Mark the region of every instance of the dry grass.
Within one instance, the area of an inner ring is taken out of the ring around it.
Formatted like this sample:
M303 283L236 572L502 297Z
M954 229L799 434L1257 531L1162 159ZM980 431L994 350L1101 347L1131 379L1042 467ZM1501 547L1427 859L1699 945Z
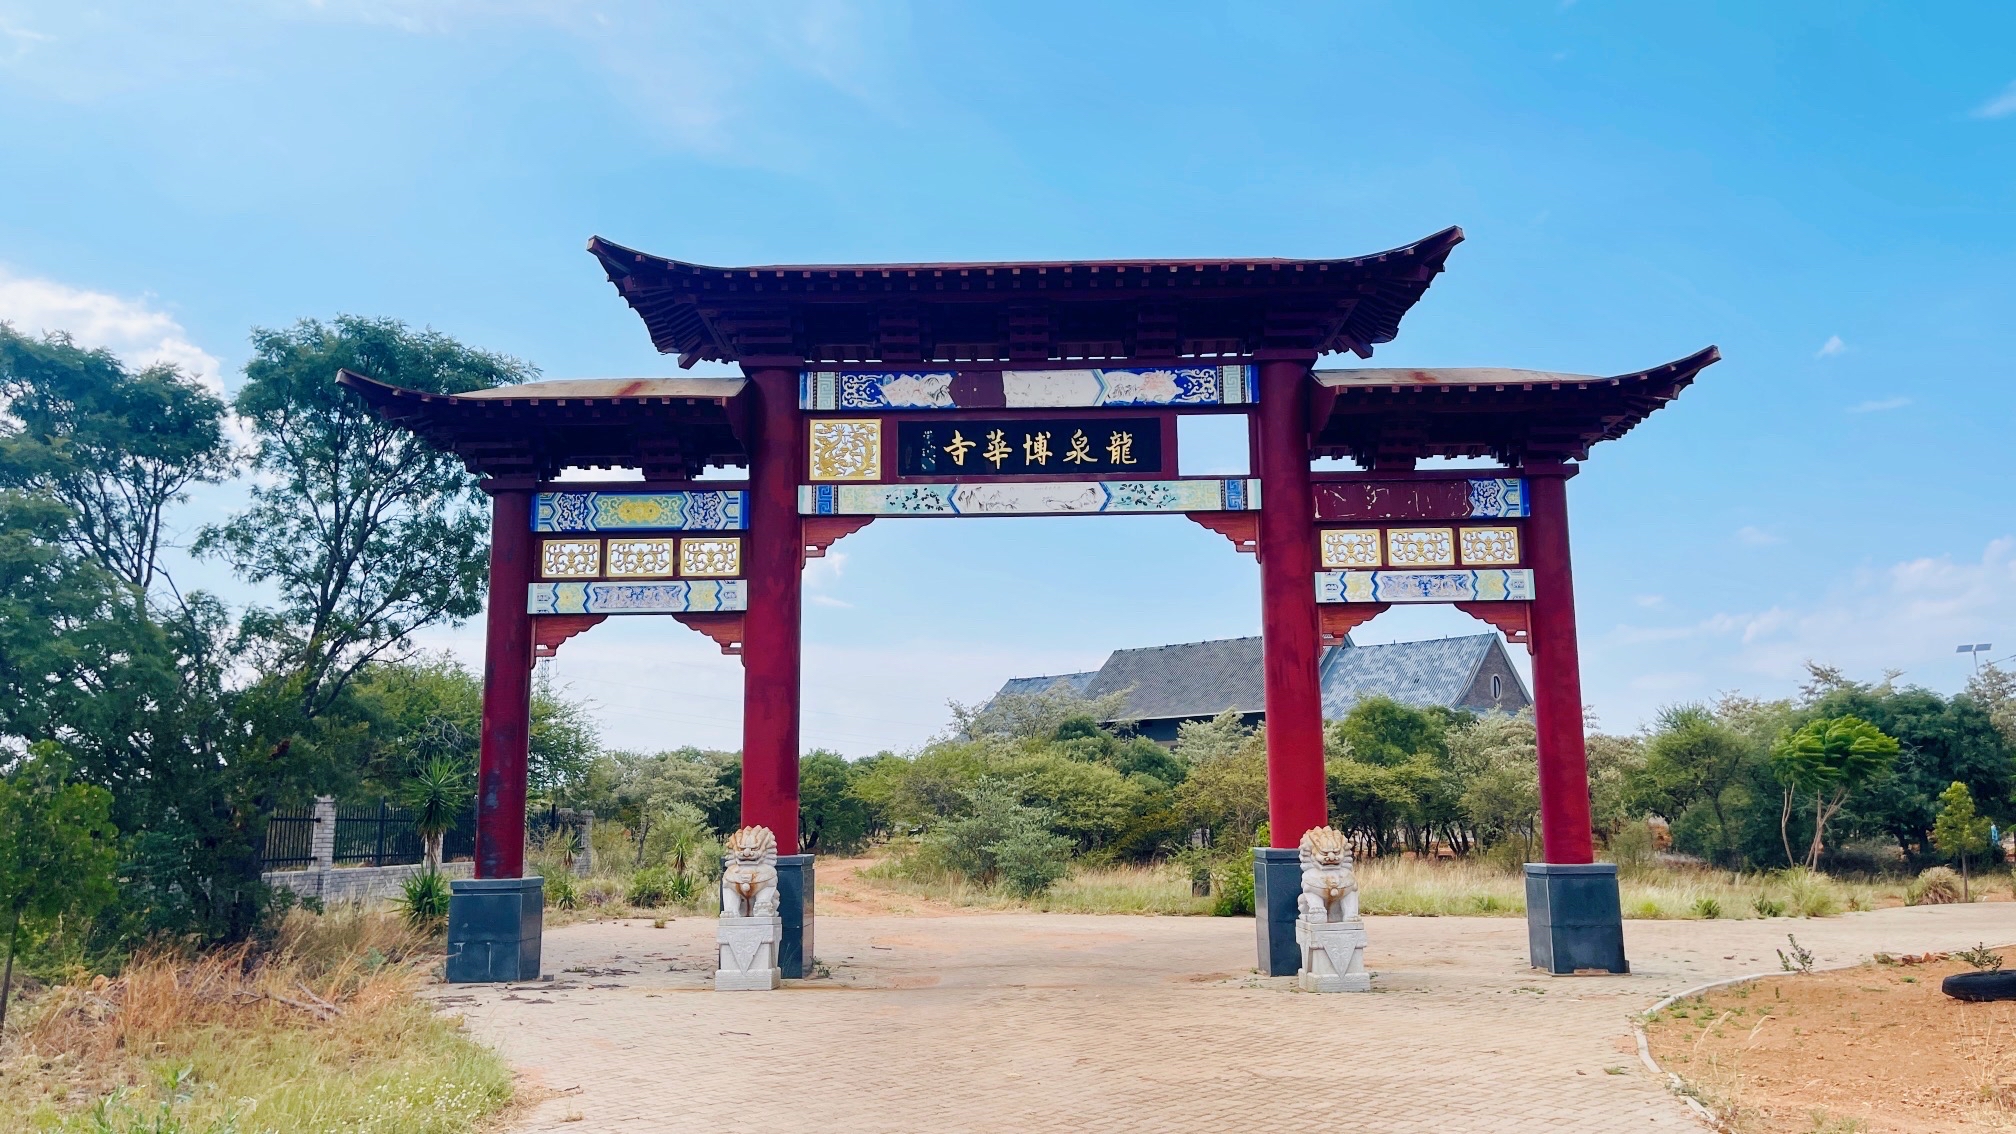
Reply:
M1903 904L1906 883L1846 882L1799 870L1749 874L1662 864L1623 869L1619 884L1626 919L1676 919L1829 916L1848 911ZM879 889L961 907L1100 914L1209 915L1212 899L1192 897L1188 875L1171 865L1081 867L1047 894L1025 901L997 888L983 888L952 877L918 877L889 858L860 872L860 880ZM1525 916L1523 874L1484 860L1427 860L1396 856L1362 860L1356 866L1364 913L1415 916Z
M511 1100L510 1072L494 1053L459 1034L459 1021L438 1017L412 994L435 953L433 942L409 931L395 915L349 909L317 917L299 909L290 914L274 951L258 958L241 947L192 958L159 953L135 957L117 978L102 977L49 990L29 1006L23 1026L0 1047L0 1129L29 1131L91 1131L97 1134L253 1134L260 1132L374 1134L445 1134L472 1130Z

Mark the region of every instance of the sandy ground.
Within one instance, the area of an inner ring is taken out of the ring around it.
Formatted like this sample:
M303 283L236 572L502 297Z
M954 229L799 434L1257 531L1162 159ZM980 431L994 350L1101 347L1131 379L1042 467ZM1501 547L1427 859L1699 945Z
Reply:
M1788 975L1708 994L1647 1027L1654 1054L1663 1066L1702 1088L1706 1100L1742 1134L1806 1134L1817 1129L1886 1134L1925 1134L2016 1129L2016 1002L1964 1003L1940 994L1940 978L1969 966L1949 961L1922 965L1868 965L1807 975Z

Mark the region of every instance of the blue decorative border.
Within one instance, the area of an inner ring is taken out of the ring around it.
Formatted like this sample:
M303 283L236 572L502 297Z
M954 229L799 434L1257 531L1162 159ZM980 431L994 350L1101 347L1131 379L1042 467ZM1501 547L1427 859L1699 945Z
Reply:
M1251 364L1225 364L1000 371L1005 401L978 406L958 403L952 387L958 370L862 370L800 371L799 408L815 411L939 410L985 408L1057 408L1111 406L1219 406L1252 404L1258 401L1257 367ZM1016 389L1033 383L1043 390L1039 395Z
M805 515L924 516L1092 514L1097 513L1162 513L1259 510L1260 482L1249 478L1143 481L992 481L959 483L802 485L799 489L799 512Z
M1529 569L1476 569L1472 570L1376 571L1351 570L1318 572L1314 578L1318 603L1421 603L1531 601L1534 596L1533 572Z
M1526 480L1522 478L1502 479L1474 479L1469 481L1470 517L1475 518L1522 518L1530 516L1530 504Z
M742 580L684 580L661 582L550 582L530 584L527 606L530 614L665 614L745 611L746 607L746 583Z
M732 531L745 529L749 494L741 490L663 492L542 492L534 495L533 531L566 533L612 531Z

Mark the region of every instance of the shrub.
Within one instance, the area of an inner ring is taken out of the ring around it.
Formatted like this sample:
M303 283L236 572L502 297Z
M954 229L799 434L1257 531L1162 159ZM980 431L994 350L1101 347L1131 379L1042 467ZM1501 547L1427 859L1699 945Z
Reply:
M1764 894L1759 894L1753 899L1752 908L1761 917L1770 918L1784 916L1787 908L1786 903L1781 900L1774 899Z
M1253 863L1250 855L1236 855L1226 861L1215 873L1215 892L1212 910L1213 916L1251 916L1254 912L1254 886Z
M627 901L632 905L649 908L655 908L666 904L670 898L674 875L663 866L653 866L635 872L630 881L627 893Z
M581 884L577 890L577 902L593 907L599 907L611 904L619 899L621 892L612 881L597 879Z
M1996 972L2002 968L2004 961L2000 954L1978 943L1971 949L1957 950L1952 953L1953 957L1964 962L1977 971Z
M1787 906L1801 917L1833 916L1841 911L1842 903L1839 894L1825 875L1803 868L1792 868L1779 873L1778 880L1785 889Z
M1937 866L1926 870L1906 889L1906 904L1911 905L1928 905L1958 903L1961 898L1961 887L1959 875L1949 867Z
M1723 908L1717 898L1705 897L1696 900L1693 904L1692 908L1695 915L1700 918L1712 920L1721 918L1723 914Z
M579 896L574 877L571 873L565 871L544 876L544 895L547 905L564 910L575 910L579 904Z
M692 875L684 873L671 874L667 887L667 895L672 901L682 904L690 904L694 902L699 893L699 883Z
M1001 881L1012 892L1023 897L1032 897L1044 893L1068 872L1072 840L1031 826L989 847L994 854Z
M402 894L398 902L408 922L417 928L431 929L447 918L451 890L447 878L435 870L425 870L408 877L402 885Z

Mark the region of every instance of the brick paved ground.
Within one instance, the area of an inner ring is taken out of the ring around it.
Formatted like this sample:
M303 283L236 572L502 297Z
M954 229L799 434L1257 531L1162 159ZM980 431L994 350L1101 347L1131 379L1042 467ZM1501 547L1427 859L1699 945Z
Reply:
M1522 920L1368 918L1375 992L1318 996L1254 975L1250 920L1015 914L823 917L816 950L833 975L768 993L711 992L712 920L580 924L547 933L547 983L509 987L441 987L435 995L539 1084L563 1093L533 1109L523 1131L1161 1131L1224 1130L1398 1132L1696 1130L1692 1118L1635 1060L1627 1018L1667 993L1714 978L1777 968L1774 951L1791 931L1826 964L1850 963L1876 950L1913 951L2016 941L2016 904L1893 909L1820 920L1626 923L1632 977L1546 978L1527 969Z

